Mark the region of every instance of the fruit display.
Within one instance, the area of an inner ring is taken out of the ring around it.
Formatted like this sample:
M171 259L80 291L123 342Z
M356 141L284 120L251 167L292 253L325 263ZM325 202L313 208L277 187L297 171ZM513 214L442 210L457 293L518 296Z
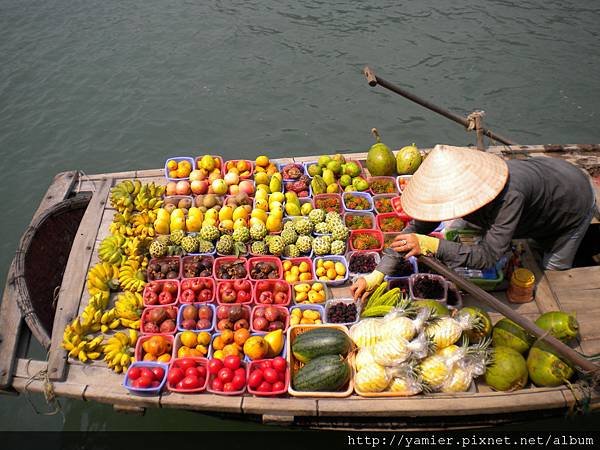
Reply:
M237 279L234 281L220 281L217 285L217 293L216 297L218 305L235 303L242 304L250 304L253 299L253 287L251 281L244 279Z
M374 195L379 194L396 194L397 192L396 181L394 177L373 177L367 179L371 191Z
M347 270L345 258L341 257L335 258L329 258L324 257L314 259L315 271L315 275L318 280L326 282L339 281L343 281L347 279Z
M368 185L362 176L362 168L357 161L347 161L343 155L339 154L331 156L322 156L315 162L306 165L306 169L310 177L312 177L311 184L312 191L314 195L328 193L338 193L341 189L350 190L368 190Z
M135 351L135 359L139 361L157 361L163 363L169 363L171 359L171 355L173 347L174 340L172 336L153 335L151 336L143 336L138 339Z
M252 309L251 322L251 331L258 332L281 330L285 331L289 324L289 312L285 307L274 305L268 306L256 306Z
M379 195L373 197L374 209L377 214L382 214L389 213L393 212L392 202L391 199L395 196L391 195Z
M250 324L251 308L246 305L219 305L216 309L217 320L216 331L222 331L227 329L235 331L241 328L250 329Z
M397 215L393 213L383 214L378 215L377 220L377 224L379 229L383 232L400 232L406 227L407 223L404 219Z
M370 229L374 228L375 222L373 214L358 214L346 213L344 217L344 222L347 227L351 230Z
M184 393L203 392L206 388L208 377L208 362L205 358L199 357L186 357L175 359L169 367L167 375L167 387L170 391Z
M256 158L255 163L254 177L257 185L264 184L268 184L268 179L266 180L267 182L261 183L262 180L259 177L257 180L257 175L263 173L267 176L270 177L278 172L277 167L267 156L261 155Z
M165 258L152 259L148 265L148 281L171 279L178 279L180 272L180 259L176 257L165 257Z
M182 278L195 278L199 277L204 278L212 277L212 271L214 262L214 258L211 256L187 256L182 259Z
M176 335L174 343L174 350L173 354L178 358L189 357L202 357L207 356L211 339L211 332L203 331L198 332L190 330L186 330Z
M376 257L377 253L369 252L353 252L349 257L349 272L354 273L367 274L372 272L377 266L378 262Z
M254 171L254 167L252 161L246 160L233 160L225 162L224 174L224 178L226 178L228 174L234 174L239 176L242 180L251 178Z
M215 283L212 278L202 277L195 278L189 278L183 279L180 283L180 293L178 298L180 303L184 304L187 303L201 303L212 302L214 298L215 288Z
M299 180L305 173L304 167L302 164L294 163L290 163L281 166L280 171L283 177L283 181L292 181Z
M168 366L164 364L156 362L136 362L130 366L125 375L124 386L128 389L134 392L147 393L158 393L165 384Z
M228 395L238 395L243 393L246 388L246 366L239 356L231 355L222 360L214 358L208 361L208 391L214 393Z
M199 305L189 304L180 307L177 318L177 329L180 331L190 330L209 331L213 329L216 316L214 306L205 304Z
M309 281L313 279L312 261L308 258L296 258L287 260L282 262L283 278L287 283L294 283L300 281Z
M383 247L383 236L380 231L376 230L353 230L350 235L350 250L366 250L381 251Z
M342 196L343 205L346 211L373 211L373 204L371 198L369 194L349 193L345 192Z
M282 264L279 258L269 257L257 257L255 258L251 258L248 262L250 278L254 280L279 279L282 277L283 273Z
M255 303L266 305L272 304L285 306L291 302L291 291L290 284L277 280L263 280L255 283L254 294Z
M315 305L315 306L298 307L294 307L290 308L290 326L299 324L306 325L317 325L323 323L323 314L324 310L319 306Z
M189 179L190 174L194 168L194 162L192 158L184 157L176 158L168 159L165 164L165 172L167 179L181 180L185 180Z
M324 303L327 299L327 293L323 284L319 282L315 282L313 283L298 283L293 286L294 296L294 302L297 304L313 303L317 304Z
M176 324L178 312L178 308L174 306L156 306L145 308L141 318L141 331L146 334L174 334L176 330Z
M169 280L165 281L152 281L146 285L143 294L143 302L144 306L153 306L160 305L164 306L171 305L175 305L180 297L180 283L176 280Z
M326 323L347 324L356 322L358 318L358 309L356 303L337 300L330 300L325 307L325 319Z
M245 258L225 257L215 259L213 271L215 278L218 280L243 279L247 278L248 274L247 267L247 261Z
M338 194L333 194L329 195L325 195L315 196L314 203L315 208L321 209L327 212L331 212L331 211L340 213L343 207L342 202L342 197Z
M447 297L447 283L444 278L438 275L430 274L412 274L409 280L409 284L411 296L414 300L423 299L433 299L441 302L445 302Z
M272 359L264 359L251 362L248 369L248 379L247 384L249 393L258 396L267 396L280 395L286 393L289 382L289 374L287 362L284 358L279 356Z
M244 348L245 344L251 337L250 331L246 328L240 328L234 331L229 329L224 329L213 337L211 344L211 357L213 358L222 360L227 357L232 355L241 357L245 357ZM260 343L264 345L264 352L260 355L266 355L268 351L268 346L261 336ZM252 340L248 346L252 345Z

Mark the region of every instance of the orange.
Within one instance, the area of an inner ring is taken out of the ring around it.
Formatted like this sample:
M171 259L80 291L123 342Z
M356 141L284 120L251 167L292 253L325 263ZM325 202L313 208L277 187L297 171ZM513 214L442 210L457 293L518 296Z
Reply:
M169 160L167 163L167 169L170 171L177 170L178 166L178 165L177 161L173 160Z
M169 354L164 354L160 356L157 359L158 362L167 363L171 360L171 355Z
M143 358L144 361L155 361L158 359L155 356L149 353L146 353Z
M151 354L155 356L159 356L167 352L167 339L162 336L152 336L147 342L146 351Z
M223 350L223 349L226 344L224 341L222 336L216 336L213 341L213 348L216 350Z
M176 170L177 177L175 178L187 178L189 175L190 171L182 167L181 167Z
M223 341L225 344L229 344L233 342L234 340L234 334L232 330L228 329L224 329L221 333L221 337Z
M180 336L180 340L182 344L183 345L189 347L195 347L197 344L197 338L196 333L195 333L191 331L184 331Z
M256 157L256 165L261 167L265 167L269 165L269 161L270 162L268 157L264 155L263 155Z
M222 351L224 356L232 356L230 355L237 356L241 356L238 347L234 344L229 344L224 347Z
M210 343L211 336L209 332L203 331L198 334L197 340L197 344L205 346L208 346Z
M242 346L250 336L250 333L248 329L244 328L240 328L234 332L234 342L239 345Z

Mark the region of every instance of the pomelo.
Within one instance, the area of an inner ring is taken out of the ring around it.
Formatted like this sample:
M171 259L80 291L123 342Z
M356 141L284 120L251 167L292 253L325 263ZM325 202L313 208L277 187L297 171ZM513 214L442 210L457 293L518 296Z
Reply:
M396 157L396 168L399 175L411 175L417 170L420 165L422 161L422 157L417 147L416 147L414 143L412 145L404 147L397 152Z
M388 146L381 142L380 136L375 128L372 128L372 132L376 138L377 142L369 149L366 162L367 168L371 175L372 176L388 176L394 174L395 162L393 153Z

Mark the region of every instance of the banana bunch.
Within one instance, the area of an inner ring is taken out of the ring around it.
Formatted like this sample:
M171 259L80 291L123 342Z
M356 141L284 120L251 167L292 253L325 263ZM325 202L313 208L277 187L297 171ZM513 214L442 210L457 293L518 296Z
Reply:
M102 294L108 300L111 290L115 290L118 288L119 268L106 262L101 262L92 267L88 272L87 281L87 285L90 295Z
M115 301L116 318L120 319L121 325L131 328L139 329L141 315L143 307L143 301L142 297L139 293L127 291L118 296L116 303Z
M156 234L154 227L154 222L156 219L156 213L153 211L145 211L145 212L134 214L131 218L130 222L131 226L127 226L126 229L127 235L139 237L144 238L153 238Z
M71 341L67 340L63 340L63 346L68 352L69 357L78 359L84 363L90 360L98 359L101 355L104 348L103 344L104 336L100 335L96 337L87 336L82 339L78 334Z
M128 239L121 235L112 236L112 235L105 238L101 243L99 247L98 254L99 258L103 261L118 267L127 259L124 249Z
M148 248L151 243L153 239L150 237L143 238L141 237L125 238L122 246L122 250L127 260L136 259L145 264L144 267L148 264L146 260L144 263L145 257L148 253Z
M77 317L64 328L62 347L69 352L69 357L78 358L84 363L89 359L97 359L100 355L103 336L94 337L90 334L101 331L101 320L108 303L108 297L101 292L92 296L88 302L80 317Z
M153 182L148 184L143 185L135 197L134 204L136 210L141 212L152 211L161 207L163 203L162 196L165 191L166 186L157 185Z
M131 211L126 210L123 212L117 212L114 214L113 221L109 226L109 230L112 235L123 235L121 236L129 235L131 228L130 223L132 218L131 215Z
M103 347L104 359L107 363L109 368L113 369L116 373L125 372L128 366L135 360L132 353L138 337L137 331L130 329L128 333L122 332L118 332L107 341L106 345Z
M110 192L110 200L111 206L121 213L125 211L133 211L135 204L135 200L142 188L142 183L138 180L126 180L119 183L112 188Z
M142 292L146 283L145 267L142 260L141 262L137 259L129 259L123 264L121 266L118 271L118 276L120 287L125 291L138 292Z
M111 308L103 313L100 320L101 326L101 332L106 334L109 330L113 330L121 326L121 319L117 318L116 308Z

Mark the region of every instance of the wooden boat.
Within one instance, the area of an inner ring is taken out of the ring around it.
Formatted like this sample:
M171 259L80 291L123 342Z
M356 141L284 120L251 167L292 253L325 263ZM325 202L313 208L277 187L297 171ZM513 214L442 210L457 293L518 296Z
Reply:
M0 388L7 393L35 392L82 400L112 404L118 411L141 412L148 407L185 409L232 416L272 423L322 428L446 428L482 426L562 414L584 405L591 411L600 409L600 394L581 385L546 388L529 387L515 392L494 392L480 381L471 392L450 395L444 394L421 395L407 398L363 398L356 395L346 398L259 398L248 395L236 397L209 395L188 395L164 392L159 396L148 397L132 395L121 386L123 375L111 373L101 361L86 364L69 360L60 345L64 326L80 313L88 297L85 284L88 267L96 263L98 245L107 234L114 213L107 200L110 188L120 180L137 178L144 182L164 182L162 169L84 176L74 171L56 175L23 237L8 275L0 311ZM535 302L509 305L524 316L534 320L542 312L558 309L576 313L582 329L575 349L589 357L600 353L600 264L593 265L592 256L600 254L600 210L582 246L586 267L578 267L567 271L542 273L526 244L523 262L535 273L538 284ZM492 147L488 150L506 158L545 157L564 158L588 171L595 181L596 195L600 206L600 145L561 145L557 146L532 146ZM29 359L25 354L31 334L48 350L48 360ZM349 286L334 288L334 296L347 296ZM307 161L314 157L286 158L278 162ZM495 297L506 302L505 292L494 292ZM346 155L364 161L366 153ZM490 310L491 317L495 320L500 316ZM468 297L464 299L466 305L474 302Z

